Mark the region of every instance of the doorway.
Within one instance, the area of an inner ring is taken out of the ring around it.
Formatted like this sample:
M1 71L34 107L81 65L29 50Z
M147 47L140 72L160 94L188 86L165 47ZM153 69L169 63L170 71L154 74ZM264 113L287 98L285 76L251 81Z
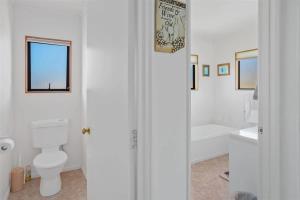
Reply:
M191 59L193 78L193 83L191 89L191 140L190 147L191 151L190 160L192 164L191 171L191 196L194 200L211 199L229 199L239 195L252 195L253 197L258 195L259 172L258 168L259 158L258 131L259 98L257 94L259 71L258 56L259 58L258 39L258 1L214 1L203 0L199 1L191 0Z

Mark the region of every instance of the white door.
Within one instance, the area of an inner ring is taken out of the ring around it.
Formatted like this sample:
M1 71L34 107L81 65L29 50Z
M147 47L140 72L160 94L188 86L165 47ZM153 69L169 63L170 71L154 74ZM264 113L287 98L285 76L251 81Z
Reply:
M87 1L87 7L84 19L84 38L83 42L84 50L84 73L86 78L83 82L87 91L85 103L86 117L85 128L90 128L90 135L85 134L86 144L86 156L87 166L86 170L87 178L87 194L88 200L133 200L133 191L134 185L133 180L133 160L130 139L132 128L132 122L133 116L131 112L132 108L132 98L129 78L132 72L129 55L131 43L128 42L129 34L129 13L128 6L129 0L118 1L118 6L115 5L115 1L108 1L101 0L97 1Z
M87 127L90 128L90 135L86 134L87 140L87 188L88 200L109 200L130 199L131 180L130 175L130 156L129 135L127 130L128 124L128 117L125 110L126 105L116 105L120 99L111 99L107 96L108 94L97 89L89 90L87 94Z

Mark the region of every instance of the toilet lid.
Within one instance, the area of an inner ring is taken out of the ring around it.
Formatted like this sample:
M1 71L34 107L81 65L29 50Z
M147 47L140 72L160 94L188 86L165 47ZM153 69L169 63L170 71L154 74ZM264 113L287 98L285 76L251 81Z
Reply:
M35 167L44 168L50 168L58 166L63 164L66 162L67 158L68 157L66 153L62 151L54 151L56 152L52 152L42 153L36 156L33 162L33 163Z

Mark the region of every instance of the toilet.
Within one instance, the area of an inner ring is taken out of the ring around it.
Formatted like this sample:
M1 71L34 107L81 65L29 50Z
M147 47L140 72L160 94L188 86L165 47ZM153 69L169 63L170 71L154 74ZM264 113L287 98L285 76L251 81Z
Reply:
M33 165L36 169L38 174L41 176L40 189L40 194L43 196L51 196L57 193L61 190L61 179L60 175L66 162L68 158L67 154L62 150L62 145L66 144L68 139L68 119L55 119L53 120L46 120L36 121L32 122L32 134L33 144L34 148L38 148L41 149L41 153L36 156L33 161Z

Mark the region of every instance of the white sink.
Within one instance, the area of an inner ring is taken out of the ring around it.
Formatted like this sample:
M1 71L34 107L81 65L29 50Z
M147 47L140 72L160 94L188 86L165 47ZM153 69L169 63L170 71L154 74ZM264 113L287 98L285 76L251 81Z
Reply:
M231 135L231 137L239 139L245 140L249 142L259 143L258 142L258 127L249 127L251 128L242 129L238 131L234 131Z
M256 140L258 140L258 127L253 127L249 128L240 130L240 134L241 136Z

